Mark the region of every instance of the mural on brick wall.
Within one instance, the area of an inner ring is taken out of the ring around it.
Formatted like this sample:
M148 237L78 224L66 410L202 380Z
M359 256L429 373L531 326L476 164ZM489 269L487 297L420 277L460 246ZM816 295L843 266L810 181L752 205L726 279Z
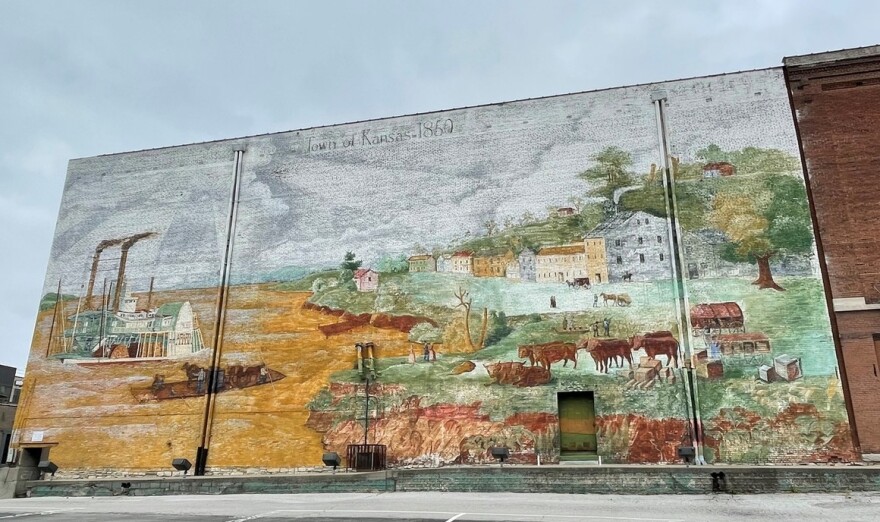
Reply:
M508 446L513 463L598 457L614 462L674 462L678 447L697 437L708 462L812 462L853 458L803 182L781 71L759 71L354 124L72 162L30 360L19 437L24 442L36 434L57 443L52 457L68 468L108 467L162 469L170 458L190 456L202 442L210 449L209 468L260 467L275 470L319 463L322 451L344 452L349 443L386 444L392 466L493 462L489 447ZM669 170L676 184L673 208L664 188L652 93L659 87L668 91ZM233 146L245 145L240 191L233 207ZM113 444L121 435L146 442L125 449ZM228 265L224 261L230 208L233 218ZM221 289L223 271L228 270L231 285ZM100 455L82 450L107 445ZM672 235L670 208L678 225Z

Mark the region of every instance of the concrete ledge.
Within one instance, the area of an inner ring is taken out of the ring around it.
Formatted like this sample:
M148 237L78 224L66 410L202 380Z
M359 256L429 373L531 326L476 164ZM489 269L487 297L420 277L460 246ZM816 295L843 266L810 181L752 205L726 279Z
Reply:
M57 496L74 497L97 496L136 496L212 494L279 493L381 492L394 490L394 481L383 472L369 473L323 474L313 476L293 475L151 478L121 479L29 481L27 485L30 496L34 497Z
M868 304L864 297L855 297L853 298L837 298L833 299L833 307L835 312L869 311L870 310L880 310L880 304Z
M190 494L285 493L416 491L558 493L582 494L586 493L647 494L703 494L713 492L713 474L724 473L724 480L718 481L717 486L725 493L785 493L880 491L880 467L866 466L813 466L779 467L715 466L600 466L578 467L542 466L507 466L501 467L455 467L432 469L403 469L384 472L325 474L312 476L294 475L219 477L185 477L140 479L31 481L27 483L30 496L98 496L121 495L140 496Z

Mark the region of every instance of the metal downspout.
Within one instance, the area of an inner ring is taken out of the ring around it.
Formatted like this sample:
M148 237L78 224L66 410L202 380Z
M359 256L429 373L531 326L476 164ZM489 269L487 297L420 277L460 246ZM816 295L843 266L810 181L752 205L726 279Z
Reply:
M194 475L204 475L206 468L215 408L217 383L222 347L225 323L231 260L232 255L241 185L241 176L244 148L239 146L234 152L233 173L233 180L229 205L225 248L220 268L220 284L216 304L216 320L212 350L212 362L208 372L205 408L200 443L197 449L196 461Z
M684 255L681 231L679 224L674 175L669 169L668 160L670 155L666 122L665 107L667 96L665 91L658 91L651 94L651 99L654 104L660 151L660 160L667 216L667 228L672 265L672 276L677 315L677 320L683 356L684 387L687 398L686 407L689 411L690 435L695 454L696 463L706 465L702 452L702 423L700 411L698 393L693 374L688 292L683 278L683 261Z

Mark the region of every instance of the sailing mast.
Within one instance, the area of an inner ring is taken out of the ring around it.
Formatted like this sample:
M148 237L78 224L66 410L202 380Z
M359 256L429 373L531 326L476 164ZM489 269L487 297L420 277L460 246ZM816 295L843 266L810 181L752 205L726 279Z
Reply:
M84 285L81 285L80 290L80 294L76 310L74 317L74 321L72 333L70 341L70 346L65 345L64 353L69 353L76 345L75 339L77 330L78 321L78 317L80 313L83 300L83 295L82 290L84 289Z
M60 298L61 286L61 280L59 277L58 288L56 294L56 300L54 304L52 321L49 334L46 352L46 357L49 357L51 354L51 349L52 341L54 334L55 323L57 318L58 312L58 302Z

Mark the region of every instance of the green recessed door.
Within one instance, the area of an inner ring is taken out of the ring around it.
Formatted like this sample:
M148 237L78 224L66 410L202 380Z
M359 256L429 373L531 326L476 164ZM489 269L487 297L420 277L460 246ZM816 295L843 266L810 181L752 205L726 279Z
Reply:
M562 393L558 394L560 433L560 448L563 456L567 454L590 453L595 454L597 450L597 443L594 400L592 392L577 392L575 393Z

